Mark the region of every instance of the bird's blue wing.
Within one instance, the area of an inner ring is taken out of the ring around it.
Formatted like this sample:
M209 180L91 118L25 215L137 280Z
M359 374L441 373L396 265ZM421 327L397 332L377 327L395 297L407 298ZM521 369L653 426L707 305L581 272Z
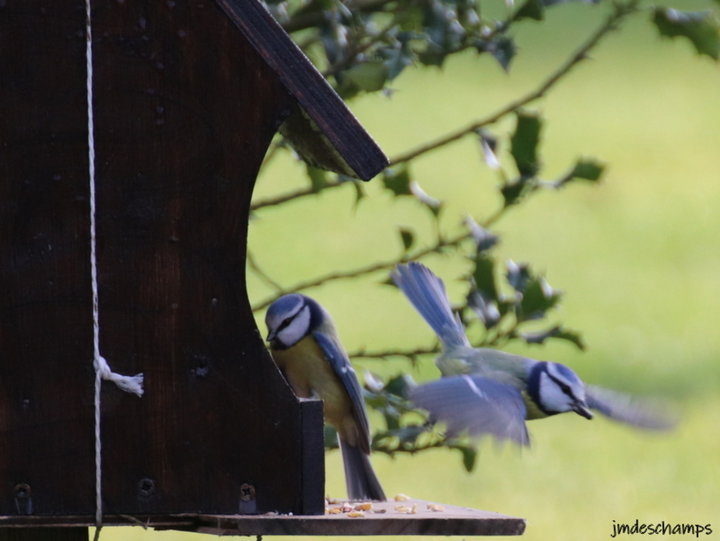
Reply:
M398 265L392 276L393 280L439 337L445 347L465 346L469 345L463 326L453 312L442 280L424 265L415 262L404 265Z
M465 431L471 436L476 437L490 435L500 440L508 439L525 446L529 445L529 437L525 423L526 409L522 395L516 387L481 376L463 375L442 378L414 388L410 393L410 398L415 405L428 411L434 420L444 422L449 436L457 435Z
M586 401L589 407L612 419L640 428L654 430L664 430L671 429L677 424L677 420L672 417L663 409L659 403L627 394L592 385L586 385Z
M321 332L314 332L313 337L322 350L328 362L339 379L350 399L354 418L357 423L363 438L361 446L365 452L369 454L370 440L370 434L369 425L364 405L363 393L355 372L344 350L334 338Z

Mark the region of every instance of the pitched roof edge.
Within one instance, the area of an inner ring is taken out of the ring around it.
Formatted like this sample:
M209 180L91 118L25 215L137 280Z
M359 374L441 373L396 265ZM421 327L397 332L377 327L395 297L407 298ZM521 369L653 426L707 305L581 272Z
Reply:
M288 91L297 101L305 113L314 123L336 152L336 157L341 157L347 166L342 173L353 172L355 176L368 181L388 165L388 159L372 138L363 128L341 99L315 67L258 0L215 0L225 13L242 32L258 53L276 73Z

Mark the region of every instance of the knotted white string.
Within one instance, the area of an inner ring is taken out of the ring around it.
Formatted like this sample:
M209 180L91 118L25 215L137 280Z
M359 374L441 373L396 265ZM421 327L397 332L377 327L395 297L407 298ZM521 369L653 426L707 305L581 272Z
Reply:
M92 299L93 329L93 363L95 371L94 405L95 411L94 425L95 431L96 498L96 540L102 525L102 452L100 427L101 423L101 386L102 380L111 381L124 391L133 393L139 396L143 396L143 373L132 376L126 376L118 374L112 371L104 357L100 355L99 340L100 335L96 244L96 208L95 185L95 153L94 130L93 101L93 75L91 0L86 0L86 65L87 111L89 186L90 240L90 256Z

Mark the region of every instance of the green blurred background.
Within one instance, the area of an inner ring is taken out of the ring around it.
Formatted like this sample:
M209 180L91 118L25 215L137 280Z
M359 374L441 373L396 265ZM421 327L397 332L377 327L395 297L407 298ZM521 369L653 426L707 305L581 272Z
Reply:
M590 422L572 414L529 424L534 445L528 450L482 444L475 471L466 474L457 453L438 451L411 457L376 456L373 461L389 495L403 493L423 499L495 511L528 519L524 540L608 539L614 522L711 523L714 533L703 538L720 537L720 361L720 308L720 71L717 64L697 56L687 43L659 38L647 20L636 18L604 42L542 101L531 106L546 120L541 147L546 179L558 177L581 155L595 156L609 165L602 182L597 186L574 184L560 192L543 192L509 213L493 229L501 235L501 258L529 262L566 295L553 319L581 331L589 348L584 353L565 343L529 348L514 344L510 350L569 364L587 381L624 390L670 396L682 415L682 424L671 434L643 434L598 418ZM601 6L568 5L549 10L547 22L518 24L516 36L520 49L510 74L503 73L492 59L470 55L450 61L442 70L427 69L401 75L390 98L375 94L357 99L349 105L389 157L481 117L530 90L565 59L600 21ZM368 195L355 210L351 186L259 212L251 224L250 247L259 263L279 282L288 286L320 274L391 258L401 251L397 226L411 226L421 234L434 231L430 213L409 201L394 200L378 183L368 185ZM360 281L338 282L309 292L332 312L348 350L432 344L429 330L395 289L378 285L387 276L381 273ZM498 208L497 177L484 166L477 141L469 139L423 158L412 169L425 191L445 202L443 225L457 230L460 213L468 212L480 220ZM255 192L258 199L304 186L304 167L288 159L265 166ZM102 532L105 539L186 541L202 539L201 535L122 528ZM361 361L357 367L387 374L407 369L417 380L438 375L430 358L418 370L403 362ZM464 286L454 280L464 268L459 257L434 257L425 262L448 279L450 294L457 300ZM327 454L327 493L336 498L345 496L339 453ZM263 300L272 292L251 276L249 290L252 302ZM512 131L512 123L501 123L492 130L503 139Z

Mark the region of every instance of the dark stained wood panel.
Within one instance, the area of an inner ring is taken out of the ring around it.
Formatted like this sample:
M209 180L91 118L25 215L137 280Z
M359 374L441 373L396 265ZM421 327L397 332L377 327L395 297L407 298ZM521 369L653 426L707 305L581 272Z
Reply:
M245 257L249 204L256 175L270 139L296 104L277 77L218 6L211 2L161 2L139 0L93 3L97 187L97 208L101 351L117 373L145 373L145 397L139 398L104 383L102 397L103 496L105 513L322 513L322 430L319 403L298 403L266 352L252 315L245 287ZM0 4L0 282L0 457L0 513L4 515L93 516L95 510L91 291L90 287L84 17L83 0L8 0Z
M7 0L0 8L0 249L0 510L3 514L87 512L94 504L92 321L89 267L84 18L83 2L75 0Z
M107 386L104 399L105 498L108 512L126 513L180 511L222 513L302 512L303 508L303 419L301 409L265 350L253 318L245 287L245 263L249 205L255 178L269 142L295 102L278 79L221 10L212 2L99 2L94 14L98 183L98 244L102 351L115 369L124 373L144 372L146 393L141 400ZM322 461L322 439L317 437L313 460Z
M88 541L88 529L80 527L63 527L59 528L0 528L0 541Z

